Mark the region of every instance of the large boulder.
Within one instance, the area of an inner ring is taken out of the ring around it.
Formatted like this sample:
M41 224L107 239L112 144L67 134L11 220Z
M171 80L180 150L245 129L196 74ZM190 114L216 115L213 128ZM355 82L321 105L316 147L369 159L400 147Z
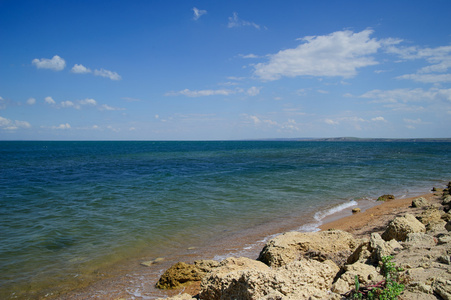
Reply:
M268 265L273 267L277 267L285 265L293 261L298 260L303 257L317 260L321 262L327 260L333 260L337 265L342 266L360 243L354 238L352 234L338 230L333 231L311 232L306 233L296 232L287 232L272 239L266 243L259 256L258 260L263 262Z
M398 253L403 247L397 241L393 239L389 241L384 241L381 236L377 233L372 233L371 235L369 245L370 243L370 248L372 251L372 257L377 261L381 261L382 257L392 255Z
M172 266L167 270L164 273L160 278L156 285L157 288L164 289L168 289L177 288L187 283L201 280L203 273L196 266L182 262L178 262Z
M257 261L252 262L248 259L240 258L243 265L237 267L236 262L232 260L224 261L221 265L206 276L202 281L199 295L200 299L216 300L223 299L240 299L244 300L259 299L326 299L333 280L339 269L332 261L319 262L311 259L304 259L290 263L278 268L270 268L262 263Z
M405 241L409 233L422 232L426 232L425 225L416 219L412 214L406 214L402 217L397 217L391 221L385 231L382 235L382 238L387 241L394 239L398 241Z
M432 208L424 211L416 217L419 221L425 225L426 225L431 222L435 222L436 221L441 220L441 218L444 213L443 210L441 213L438 209L434 208Z
M424 197L420 197L415 199L412 201L412 207L420 208L425 207L431 206L430 205L430 204Z

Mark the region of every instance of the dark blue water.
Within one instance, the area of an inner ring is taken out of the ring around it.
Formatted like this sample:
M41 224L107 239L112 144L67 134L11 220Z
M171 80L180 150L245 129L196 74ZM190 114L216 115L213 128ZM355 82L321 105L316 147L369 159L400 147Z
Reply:
M399 196L424 193L432 187L444 185L451 177L451 143L295 142L231 142L0 142L0 299L16 296L39 295L44 291L70 288L94 279L96 270L110 266L135 255L150 253L156 257L176 252L190 244L199 244L264 224L303 217L303 224L292 224L298 228L306 224L319 225L318 211L336 211L349 206L362 199L373 199L383 194L390 193Z

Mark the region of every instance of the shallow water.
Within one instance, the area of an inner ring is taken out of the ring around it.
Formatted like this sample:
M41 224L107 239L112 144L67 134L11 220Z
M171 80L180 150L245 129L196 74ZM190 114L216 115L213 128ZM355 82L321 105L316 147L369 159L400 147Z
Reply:
M19 297L39 297L85 285L99 279L99 272L117 264L140 257L169 257L184 254L189 247L200 247L244 236L248 233L260 239L275 228L294 228L300 230L314 230L326 215L350 207L363 200L374 199L383 194L390 193L397 196L421 194L433 186L443 186L451 177L451 143L291 142L231 142L0 142L0 298Z

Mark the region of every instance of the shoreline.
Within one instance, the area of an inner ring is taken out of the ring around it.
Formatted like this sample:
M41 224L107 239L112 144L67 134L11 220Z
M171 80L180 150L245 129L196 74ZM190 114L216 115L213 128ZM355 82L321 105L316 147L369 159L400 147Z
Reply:
M155 285L162 273L175 263L179 261L190 263L200 259L222 260L230 256L238 257L242 256L255 259L258 255L266 241L287 231L298 231L307 224L302 224L296 228L281 228L270 234L263 231L256 234L251 230L243 232L231 246L224 249L225 243L216 244L207 249L197 249L172 257L166 257L163 261L146 268L139 264L144 260L135 260L131 263L136 267L130 272L126 272L106 279L102 279L83 288L74 290L56 297L56 299L67 299L76 300L102 296L101 299L155 299L173 296L182 293L187 293L194 296L200 291L200 283L173 290L157 290ZM410 205L413 199L420 197L430 199L435 195L430 192L422 195L414 192L415 196L399 198L391 201L378 203L373 200L365 200L367 207L361 212L349 215L354 206L348 206L344 209L321 219L322 224L318 226L318 230L323 231L330 229L340 229L351 233L358 237L373 232L382 232L388 222L398 215L411 210ZM363 201L357 201L359 206Z

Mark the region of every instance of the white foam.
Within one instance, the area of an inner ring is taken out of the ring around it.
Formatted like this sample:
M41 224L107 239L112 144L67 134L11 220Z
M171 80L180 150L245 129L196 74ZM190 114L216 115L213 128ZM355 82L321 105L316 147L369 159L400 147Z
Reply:
M327 210L315 213L314 218L317 221L313 223L309 223L305 224L298 228L298 231L305 232L315 232L320 230L318 226L322 225L322 220L326 217L344 210L353 206L355 206L358 204L355 200L351 200L351 201L335 206Z

